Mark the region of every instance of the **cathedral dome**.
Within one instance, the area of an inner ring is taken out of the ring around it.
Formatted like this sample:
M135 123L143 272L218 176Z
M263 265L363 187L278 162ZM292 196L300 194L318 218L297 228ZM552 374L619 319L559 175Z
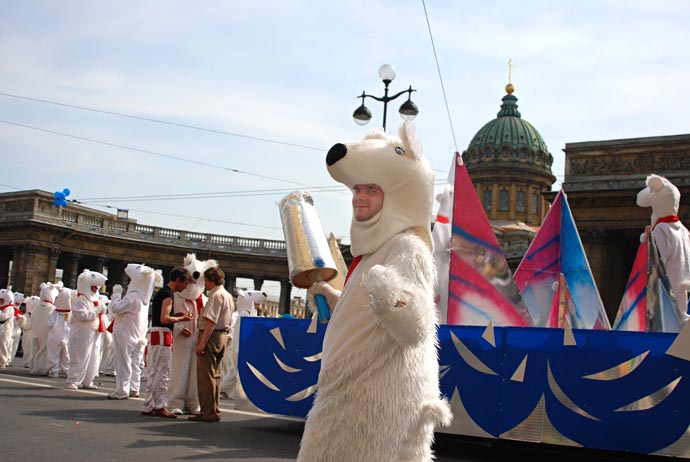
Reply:
M502 104L496 118L488 122L476 133L463 156L469 172L490 166L510 168L521 167L551 176L551 168L553 161L553 156L549 153L548 148L541 135L534 126L522 118L517 105L518 98L513 95L514 87L509 83L506 87L507 94L502 98ZM556 181L554 177L551 184Z
M517 105L518 98L513 95L514 87L510 82L505 88L506 92L496 118L485 124L473 137L462 157L490 220L501 220L520 221L533 226L539 226L549 205L544 201L543 193L550 191L556 179L551 170L553 158L542 136L532 124L522 118Z

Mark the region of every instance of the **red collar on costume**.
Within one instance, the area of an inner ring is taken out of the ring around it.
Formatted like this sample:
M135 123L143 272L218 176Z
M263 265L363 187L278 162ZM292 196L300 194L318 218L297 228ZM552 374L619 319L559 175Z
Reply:
M669 223L681 221L677 215L669 215L660 218L656 221L652 228L652 231L659 223L664 222Z
M1 306L0 305L0 310L2 310L6 309L6 308L11 306L14 307L14 304L12 303L8 304L5 305Z
M67 313L71 312L71 309L56 309L55 311L59 313Z
M83 295L83 296L88 299L87 300L91 301L86 295L79 293L77 293L77 295L78 297ZM96 300L97 301L92 301L93 304L94 302L94 306L98 306L98 301Z
M53 305L54 303L53 301L49 300L42 300L42 302L47 303Z
M353 260L349 269L348 270L345 280L344 285L346 284L350 276L354 270L360 262L362 258L361 256L356 256Z
M439 223L444 224L448 224L449 222L449 217L441 215L437 215L436 218L436 222Z

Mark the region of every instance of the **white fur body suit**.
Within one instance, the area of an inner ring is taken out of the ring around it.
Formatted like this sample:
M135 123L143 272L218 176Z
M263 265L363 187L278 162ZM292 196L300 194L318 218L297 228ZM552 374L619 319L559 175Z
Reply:
M13 363L15 357L16 357L23 329L26 323L26 316L19 311L21 304L25 302L25 298L24 294L15 291L14 295L15 313L13 323L12 343L10 355L10 363Z
M77 286L78 296L72 306L72 312L68 345L70 359L66 381L68 387L94 387L93 380L98 374L98 367L101 336L98 328L102 325L100 317L106 308L102 304L98 304L98 294L91 291L92 284L99 287L105 283L106 277L102 274L85 269L78 277Z
M0 289L0 368L8 367L12 360L12 338L14 330L14 297L12 292L7 289Z
M180 414L186 411L190 413L197 414L200 410L197 388L195 347L198 339L199 322L198 318L202 308L206 305L207 297L203 294L204 288L203 274L206 269L218 266L217 260L197 260L195 253L189 253L183 261L183 266L192 274L193 280L185 290L174 294L173 313L190 313L195 317L189 321L175 323L173 329L173 348L171 354L171 376L168 388L168 405L174 414ZM192 335L186 336L182 333L185 328L190 331Z
M40 302L40 297L33 295L25 299L26 312L24 321L21 325L22 331L23 367L31 369L33 362L33 347L32 322L31 317L33 312Z
M377 184L384 192L383 209L369 220L351 222L351 254L361 257L335 305L325 334L316 398L308 415L297 461L303 462L374 462L428 462L434 459L431 448L435 427L450 424L452 417L447 400L441 397L439 383L437 325L438 316L434 299L435 272L430 228L433 200L433 172L421 152L413 126L406 122L398 139L380 131L371 131L362 142L333 145L326 158L330 176L352 189L357 184Z
M128 264L124 271L130 279L125 297L121 296L121 286L118 291L114 287L112 298L109 305L109 311L114 316L113 333L113 353L115 355L116 381L115 397L126 398L132 393L137 394L140 390L144 350L147 344L147 334L149 305L155 283L162 283L163 279L161 275L148 266L135 264Z
M49 320L51 315L55 308L54 302L58 293L58 289L54 284L43 282L40 287L40 301L33 311L31 317L32 329L31 327L32 343L32 363L30 373L34 375L47 375Z
M652 174L648 176L646 181L647 187L637 193L637 206L652 208L651 222L652 234L671 286L672 291L676 301L679 318L684 321L688 321L688 291L690 291L690 233L681 221L658 221L666 217L673 217L677 219L680 199L680 192L667 178Z
M61 288L55 301L55 310L52 311L48 323L49 328L48 339L48 348L47 371L48 375L52 377L65 376L69 364L68 345L70 321L72 290L68 288Z

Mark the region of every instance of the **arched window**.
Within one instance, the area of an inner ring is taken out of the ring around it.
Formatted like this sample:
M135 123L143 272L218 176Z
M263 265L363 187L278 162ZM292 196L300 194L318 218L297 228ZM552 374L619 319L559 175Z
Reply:
M507 190L500 190L499 193L499 211L508 211L509 209L509 191Z
M483 193L483 205L484 209L486 212L490 212L492 208L492 190L484 190Z

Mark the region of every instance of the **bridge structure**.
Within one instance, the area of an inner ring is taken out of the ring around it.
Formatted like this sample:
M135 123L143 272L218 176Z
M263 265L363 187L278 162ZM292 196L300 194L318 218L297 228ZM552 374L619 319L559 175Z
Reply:
M216 259L226 275L225 287L232 292L239 277L253 280L253 289L260 290L265 280L280 281L279 314L290 312L292 286L289 275L285 241L200 233L145 225L129 218L121 219L114 215L73 203L63 207L53 205L54 194L40 190L14 192L0 193L0 287L9 287L26 295L39 295L41 282L55 282L60 278L67 287L76 288L77 276L86 268L106 274L108 278L106 289L108 293L116 283L126 287L127 278L123 270L128 263L140 263L162 270L165 279L173 267L181 265L187 253L195 253L199 260Z

